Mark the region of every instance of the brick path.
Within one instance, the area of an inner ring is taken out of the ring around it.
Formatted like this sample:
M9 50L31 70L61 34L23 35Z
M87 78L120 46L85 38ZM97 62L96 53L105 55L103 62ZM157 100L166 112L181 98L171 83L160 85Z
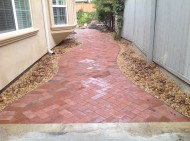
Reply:
M79 30L77 32L80 39L83 43L80 48L77 48L62 57L59 63L59 71L55 77L50 81L22 98L6 108L3 112L0 113L0 123L79 123L114 122L159 122L190 121L190 120L162 103L142 90L140 89L122 75L116 63L116 59L120 48L106 35L95 30Z

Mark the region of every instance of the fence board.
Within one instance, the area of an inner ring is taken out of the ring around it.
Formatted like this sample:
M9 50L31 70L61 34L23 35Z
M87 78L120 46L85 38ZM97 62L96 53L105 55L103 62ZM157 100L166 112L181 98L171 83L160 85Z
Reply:
M185 80L190 80L190 76L189 72L190 66L190 43L189 39L190 33L190 1L188 0L182 0L184 1L178 0L158 0L157 2L156 19L155 31L154 46L154 60L165 68L169 70Z
M176 75L190 84L190 1L188 0L127 0L125 5L126 5L125 9L124 18L124 24L122 32L122 37L123 37L131 41L143 52L148 56L149 60L151 60L152 56L154 61L172 73ZM154 14L157 16L155 21ZM157 1L157 5L154 3Z

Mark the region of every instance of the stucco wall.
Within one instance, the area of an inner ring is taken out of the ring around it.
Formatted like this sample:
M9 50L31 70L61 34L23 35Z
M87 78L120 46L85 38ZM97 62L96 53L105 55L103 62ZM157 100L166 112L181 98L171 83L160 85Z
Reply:
M42 4L41 0L31 0L31 8L33 24L33 28L38 29L39 29L37 35L18 41L15 42L4 46L0 46L0 90L2 89L28 68L45 54L47 53L47 46L45 33L45 29L44 25ZM49 32L49 36L51 48L53 48L57 44L54 39L53 36L51 28L52 26L52 18L50 15L50 8L52 8L48 0L45 0L46 4L47 16L47 20ZM68 10L67 8L68 16L68 24L65 26L74 25L76 22L75 18L76 16L74 10L74 1L70 0L68 0ZM59 35L57 35L60 39L64 39L69 32L62 29ZM0 36L1 40L2 36Z
M94 12L97 10L94 8L94 4L90 3L76 3L76 11L78 11L82 9L83 9L84 12Z

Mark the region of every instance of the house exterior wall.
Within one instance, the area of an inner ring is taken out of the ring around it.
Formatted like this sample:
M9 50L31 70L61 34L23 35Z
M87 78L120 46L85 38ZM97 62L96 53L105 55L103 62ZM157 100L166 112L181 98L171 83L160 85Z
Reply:
M77 12L82 9L84 12L94 12L97 10L94 8L94 4L90 3L76 3L76 10Z
M71 33L77 24L76 13L75 4L75 0L67 0L67 25L63 26L56 26L54 25L54 21L52 5L52 0L45 0L46 5L47 9L47 14L48 12L47 17L49 22L48 23L48 27L49 31L48 31L50 34L50 43L52 48L57 44L59 43L66 37Z
M93 1L91 0L75 0L77 4L78 3L89 3Z
M31 6L31 10L33 26L32 28L5 34L0 35L0 90L1 90L18 76L45 54L47 53L47 46L43 14L42 1L40 0L30 0ZM48 30L50 42L50 47L52 48L67 36L71 32L72 32L74 27L75 27L76 22L75 7L75 1L73 0L68 0L68 10L67 8L68 16L68 24L64 26L56 27L52 24L53 17L51 14L51 0L45 0L46 10L47 17L48 21L44 21L48 23ZM24 35L25 32L29 32L28 33ZM34 32L35 30L35 34L33 34Z
M122 33L122 37L123 37L131 41L151 60L155 62L168 71L189 84L190 84L190 25L190 1L188 0L154 0L127 0L125 9L124 20L124 25Z

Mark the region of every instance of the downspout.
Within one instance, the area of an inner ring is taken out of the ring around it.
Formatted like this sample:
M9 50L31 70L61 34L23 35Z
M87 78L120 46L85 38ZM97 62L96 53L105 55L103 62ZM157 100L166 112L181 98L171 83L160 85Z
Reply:
M47 49L48 53L52 54L55 53L51 50L50 43L49 32L48 28L48 24L46 23L48 23L46 11L45 0L42 0L42 4L43 14L44 25L45 29L46 41L47 45Z

